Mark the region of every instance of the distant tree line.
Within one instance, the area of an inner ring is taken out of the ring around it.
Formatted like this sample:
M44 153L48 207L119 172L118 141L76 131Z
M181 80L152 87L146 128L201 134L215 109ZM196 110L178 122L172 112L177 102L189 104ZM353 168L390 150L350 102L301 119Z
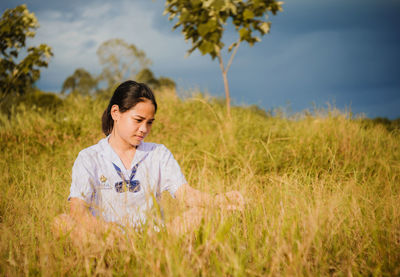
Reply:
M64 94L81 94L85 95L106 94L110 93L115 85L126 79L131 79L148 84L152 89L157 90L164 88L170 88L175 89L176 85L172 79L165 77L156 78L154 74L149 68L152 62L146 55L144 51L137 48L134 44L130 44L121 39L111 39L101 44L97 51L99 61L102 66L102 72L97 76L91 75L88 71L83 68L76 69L73 74L66 78L63 83L61 93ZM100 84L105 84L101 89Z
M365 127L375 126L379 125L384 127L390 132L395 131L399 132L400 130L400 118L394 119L395 120L391 120L385 117L377 117L373 118L364 118L361 120Z
M46 107L54 107L59 105L62 101L58 95L53 93L46 93L40 90L35 86L35 82L40 79L40 69L47 67L53 53L51 47L45 44L37 46L26 47L26 39L34 37L39 26L35 13L30 12L25 4L12 9L7 9L3 14L0 21L0 111L9 111L10 107L21 102L32 103L37 106ZM93 75L83 68L79 68L66 78L62 85L61 94L76 94L96 96L110 94L114 85L126 79L133 79L137 81L146 83L155 90L166 88L176 89L175 82L167 77L155 77L154 73L150 70L151 60L147 58L145 52L121 39L111 39L101 44L97 51L102 70L98 76Z
M35 83L40 77L40 69L48 66L49 61L53 54L51 47L45 44L26 48L26 40L35 36L35 32L39 25L34 13L29 12L25 4L12 9L7 9L0 19L0 112L10 113L12 106L22 102L27 104L50 109L55 108L62 104L62 100L57 94L44 92L35 87ZM223 46L221 39L223 30L222 25L230 16L240 35L238 41L232 44L229 50L236 49L241 41L246 41L251 45L260 40L252 33L255 29L262 35L268 33L270 23L257 18L269 11L274 14L280 10L281 2L271 0L261 4L254 0L245 3L241 0L236 2L231 0L205 2L197 1L193 5L183 0L176 1L166 0L166 12L171 18L178 17L175 27L183 26L187 39L191 39L194 44L189 53L198 48L203 54L210 54L213 58L218 57ZM143 51L121 39L111 39L101 44L97 51L102 70L98 76L91 75L85 68L77 68L62 84L61 95L109 96L116 84L125 79L133 79L147 84L155 90L162 88L170 88L175 89L175 82L169 78L161 76L157 78L149 68L151 61ZM400 130L400 118L394 120L378 117L373 119L366 118L361 120L366 127L380 125L391 131ZM248 109L263 116L272 116L253 104ZM187 11L198 9L201 17ZM225 76L230 64L231 60L225 70ZM221 17L222 22L217 21ZM229 100L227 104L229 109Z

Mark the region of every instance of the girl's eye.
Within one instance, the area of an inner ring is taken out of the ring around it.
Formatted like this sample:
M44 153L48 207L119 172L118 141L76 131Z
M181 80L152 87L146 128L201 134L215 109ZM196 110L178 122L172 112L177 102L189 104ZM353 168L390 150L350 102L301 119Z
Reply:
M153 121L149 121L148 124L151 125L153 124Z
M142 120L140 119L136 119L134 120L138 123L142 122Z

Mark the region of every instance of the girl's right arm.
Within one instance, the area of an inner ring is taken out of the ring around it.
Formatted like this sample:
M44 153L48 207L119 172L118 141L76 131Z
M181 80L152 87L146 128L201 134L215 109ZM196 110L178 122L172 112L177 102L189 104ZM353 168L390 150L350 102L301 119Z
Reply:
M76 223L83 227L87 230L94 233L99 234L109 230L112 226L113 228L112 224L106 222L95 217L90 213L88 204L81 199L77 198L70 198L70 214L72 218L76 221Z

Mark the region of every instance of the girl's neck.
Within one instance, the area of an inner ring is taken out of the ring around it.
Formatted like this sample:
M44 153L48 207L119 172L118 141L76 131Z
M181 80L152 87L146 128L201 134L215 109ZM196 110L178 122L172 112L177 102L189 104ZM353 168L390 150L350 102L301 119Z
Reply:
M112 133L109 138L108 141L109 144L119 157L124 165L126 169L129 169L133 159L136 152L137 146L133 146L123 141Z
M135 146L127 143L119 137L117 136L113 133L111 133L109 138L108 141L110 145L111 145L113 149L119 152L135 152L138 146Z

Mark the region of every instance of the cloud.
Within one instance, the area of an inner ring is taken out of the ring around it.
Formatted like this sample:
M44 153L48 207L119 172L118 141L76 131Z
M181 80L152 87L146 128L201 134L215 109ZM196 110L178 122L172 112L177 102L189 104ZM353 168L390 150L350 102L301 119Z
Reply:
M165 66L169 64L184 64L183 58L186 47L185 43L181 39L159 31L153 27L153 20L156 10L144 9L140 4L130 1L121 1L117 6L109 3L101 3L97 5L84 5L74 11L63 13L59 11L50 10L38 11L37 16L41 26L31 44L45 43L51 46L55 54L50 64L48 72L57 69L59 74L53 72L50 76L57 79L50 81L53 85L59 84L57 88L50 88L58 90L62 81L78 67L83 67L93 73L99 73L100 67L96 54L96 50L104 41L114 38L121 38L145 51L150 58L157 63ZM41 83L48 82L47 76L43 73Z

